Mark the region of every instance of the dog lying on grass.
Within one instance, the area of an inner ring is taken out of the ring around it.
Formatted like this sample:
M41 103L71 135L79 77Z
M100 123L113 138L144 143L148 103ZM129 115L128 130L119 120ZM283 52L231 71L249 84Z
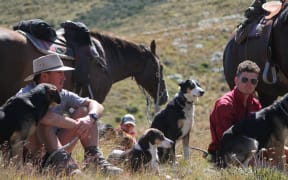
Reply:
M37 125L41 118L45 115L48 110L49 106L56 103L59 104L61 100L60 101L60 96L55 86L50 84L43 83L38 85L29 92L25 93L9 98L5 104L0 108L0 144L7 142L8 152L6 156L7 160L14 156L18 155L20 161L22 158L22 154L23 144L27 137L35 131Z
M248 167L249 161L254 157L253 151L257 152L264 147L266 149L273 148L274 152L271 157L276 163L280 169L284 169L284 164L283 159L285 139L286 139L288 130L288 93L282 99L250 116L250 117L239 122L234 125L226 131L224 133L221 142L221 152L223 159L224 163L224 167L231 164L236 160L240 162L244 167Z
M159 172L159 166L158 162L159 160L157 150L157 148L161 147L164 148L170 148L173 146L174 142L171 140L165 137L163 133L160 130L152 128L148 128L145 132L139 139L132 149L126 151L116 150L110 154L111 155L107 158L113 161L117 160L117 164L119 164L119 162L124 162L126 167L131 170L132 173L148 168L157 172Z

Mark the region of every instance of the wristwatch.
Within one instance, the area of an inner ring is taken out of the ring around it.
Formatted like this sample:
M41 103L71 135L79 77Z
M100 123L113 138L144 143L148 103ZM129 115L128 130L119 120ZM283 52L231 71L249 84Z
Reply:
M97 114L96 113L92 113L90 114L89 115L90 119L92 119L94 124L95 124L98 119Z

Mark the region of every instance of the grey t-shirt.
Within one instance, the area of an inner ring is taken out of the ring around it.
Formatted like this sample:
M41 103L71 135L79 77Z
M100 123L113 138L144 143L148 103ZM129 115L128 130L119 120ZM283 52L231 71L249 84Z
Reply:
M58 105L54 106L50 108L51 111L60 115L62 115L65 113L70 114L71 112L70 113L71 108L76 109L89 98L83 98L72 92L64 89L62 89L61 93L60 91L61 103ZM23 93L28 92L36 86L36 84L34 83L30 83L32 84L29 84L19 90L16 95Z

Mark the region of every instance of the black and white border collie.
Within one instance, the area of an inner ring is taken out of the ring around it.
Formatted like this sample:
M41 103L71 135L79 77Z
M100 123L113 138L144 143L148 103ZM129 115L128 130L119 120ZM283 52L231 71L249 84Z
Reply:
M152 128L148 128L145 132L139 139L132 149L126 152L121 155L121 159L125 159L126 163L126 164L131 171L131 172L135 172L141 169L142 167L149 168L156 171L157 172L159 172L159 163L158 165L159 160L157 150L157 148L161 147L164 148L170 148L173 146L174 142L171 140L165 137L163 133L160 130Z
M180 83L179 84L179 92L175 96L172 101L169 102L165 108L155 115L154 119L151 125L151 128L155 128L161 130L165 136L175 142L172 148L168 149L158 148L158 153L160 162L163 163L169 161L175 162L176 159L175 150L176 141L182 139L183 148L184 154L184 158L188 159L190 155L189 150L189 135L194 122L194 102L197 102L198 97L203 96L205 91L201 88L199 84L196 80L189 79Z
M50 107L60 103L61 99L59 93L55 85L45 83L41 83L31 90L31 91L9 98L5 104L0 107L0 145L7 142L8 148L7 161L12 157L16 157L15 162L17 163L22 161L23 149L23 144L29 135L31 135L35 130L37 125L41 119L46 113ZM4 152L5 156L6 154L5 150Z
M251 159L255 158L255 152L259 153L262 148L269 149L274 149L274 152L268 153L273 162L268 162L271 164L275 163L282 171L285 166L285 158L283 158L284 152L285 139L287 139L288 131L288 92L287 94L271 105L262 109L246 118L235 124L225 131L221 140L221 154L224 162L223 166L226 167L235 164L242 165L242 167L247 167Z

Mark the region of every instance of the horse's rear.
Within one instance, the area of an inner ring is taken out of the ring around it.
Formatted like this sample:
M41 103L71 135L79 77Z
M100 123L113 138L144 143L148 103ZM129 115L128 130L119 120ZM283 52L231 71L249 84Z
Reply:
M16 32L12 31L8 29L0 28L0 82L1 86L0 91L0 104L2 104L6 101L7 97L14 95L24 84L24 77L32 73L32 59L40 55L35 51L31 51L29 46L27 46L28 43L25 37ZM31 61L31 62L27 62L27 60Z
M236 45L233 38L231 38L225 48L223 55L223 60L224 74L227 82L231 90L234 86L234 75L236 74L237 66L240 62L238 58L234 58L236 57L235 54L238 54L236 50L235 45Z
M32 68L33 60L34 59L43 55L45 55L35 48L34 46L26 37L19 33L5 28L0 28L0 83L2 87L0 90L0 104L2 104L10 97L14 95L21 88L25 85L24 78L33 72ZM94 62L89 66L91 75L92 90L96 96L94 98L98 100L99 102L103 102L105 97L111 86L110 80L105 82L109 82L108 87L102 82L106 80L103 75L102 71L98 71L98 67ZM65 72L66 80L64 86L66 89L73 90L72 76L72 72ZM74 66L74 61L65 59L62 59L64 64L68 66ZM101 84L102 88L98 88Z
M258 95L261 103L264 107L270 104L276 99L278 95L282 95L286 92L278 81L276 84L268 84L263 81L262 76L265 64L269 59L269 39L262 37L249 37L243 42L239 44L235 41L235 31L231 38L227 44L224 51L223 60L224 74L227 82L230 88L234 88L234 79L236 72L238 64L243 61L248 59L253 61L259 66L261 70L259 78L259 82L257 88ZM270 72L268 78L272 79Z
M236 32L234 32L228 43L225 48L223 57L223 61L224 73L227 81L231 89L232 88L234 87L234 79L236 72L238 64L245 60L251 60L255 62L261 69L261 73L262 73L265 62L268 60L267 55L267 49L268 47L260 44L265 44L261 38L255 37L247 37L246 41L242 42L244 43L238 44L235 40L235 38ZM262 83L262 81L260 78L260 83Z

